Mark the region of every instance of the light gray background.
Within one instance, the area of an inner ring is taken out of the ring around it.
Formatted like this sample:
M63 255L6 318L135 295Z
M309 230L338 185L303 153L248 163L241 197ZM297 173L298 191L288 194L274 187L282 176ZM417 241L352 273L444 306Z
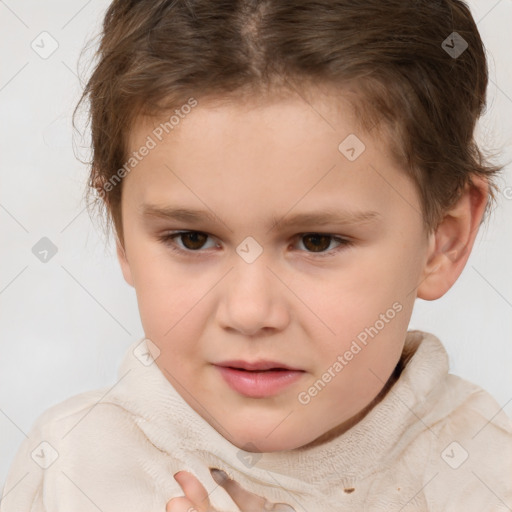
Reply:
M115 383L119 361L129 344L143 336L134 290L124 282L112 244L106 248L98 225L91 222L82 199L88 170L73 154L70 118L81 89L77 74L78 55L87 40L98 31L108 0L70 1L0 1L1 64L0 71L1 145L0 234L0 487L3 487L8 468L19 446L37 417L47 408L75 394ZM457 283L445 296L435 302L417 301L410 328L426 330L438 335L449 351L452 372L476 383L488 390L512 417L512 273L509 266L512 249L512 168L509 164L499 184L503 190L489 227L481 230L468 263ZM501 161L512 160L512 30L512 1L473 0L469 3L488 51L490 70L487 113L478 126L479 140L490 149L502 149ZM42 59L30 46L43 30L48 32L60 45L48 59ZM38 260L30 249L43 237L49 237L59 250L47 264Z

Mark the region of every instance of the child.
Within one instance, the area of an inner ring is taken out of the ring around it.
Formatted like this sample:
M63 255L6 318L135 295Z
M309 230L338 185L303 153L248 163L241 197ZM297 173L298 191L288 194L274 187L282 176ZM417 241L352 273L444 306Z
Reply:
M120 367L118 381L111 387L74 396L41 414L16 456L3 492L0 512L150 512L266 510L283 511L503 511L512 509L512 423L488 392L448 372L448 356L440 340L430 333L407 329L416 297L435 301L455 284L467 261L483 218L495 197L498 168L486 164L472 135L483 110L488 77L484 48L468 7L460 0L194 1L114 1L106 13L97 64L81 99L89 98L93 148L90 184L112 221L123 276L136 292L145 338L132 343Z

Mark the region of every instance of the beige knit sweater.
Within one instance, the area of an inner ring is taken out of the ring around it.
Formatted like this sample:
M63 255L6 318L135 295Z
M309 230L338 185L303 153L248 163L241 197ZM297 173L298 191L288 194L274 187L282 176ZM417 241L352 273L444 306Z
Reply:
M139 356L145 352L145 340L137 340L128 350L120 367L118 382L111 387L77 395L49 409L39 417L15 457L0 502L0 512L164 512L167 500L184 494L172 474L184 469L195 474L209 492L212 505L220 512L234 512L239 510L225 490L213 481L208 467L222 468L246 489L274 502L287 503L298 512L434 511L491 512L512 510L512 422L489 394L480 388L448 372L448 357L440 341L433 334L409 330L405 348L412 354L399 378L384 398L360 422L338 437L316 446L284 452L256 454L242 451L225 439L187 404L166 379L153 361Z

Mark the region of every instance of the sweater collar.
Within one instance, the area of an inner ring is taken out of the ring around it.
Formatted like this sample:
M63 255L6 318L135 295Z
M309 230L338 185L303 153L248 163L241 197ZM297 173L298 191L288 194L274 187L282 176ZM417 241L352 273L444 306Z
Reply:
M183 460L191 457L203 460L204 464L221 468L240 482L249 481L275 487L278 481L280 486L300 493L308 489L328 488L335 483L349 487L393 458L394 452L425 428L420 416L426 414L425 401L433 404L448 371L448 356L439 339L431 334L416 330L407 332L401 361L403 368L398 378L385 395L361 420L344 433L322 443L287 451L264 453L254 453L242 450L232 444L189 406L147 354L148 348L145 339L138 340L129 347L119 369L119 381L110 394L109 401L115 402L135 415L136 422L152 444L159 449Z

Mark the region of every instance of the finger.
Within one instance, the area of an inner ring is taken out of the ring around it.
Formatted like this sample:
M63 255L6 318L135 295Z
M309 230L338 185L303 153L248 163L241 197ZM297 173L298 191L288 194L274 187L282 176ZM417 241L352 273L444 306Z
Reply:
M235 481L229 478L224 471L213 468L210 470L215 481L227 491L240 510L245 511L255 511L272 510L272 505L264 498L245 490Z
M204 487L194 475L186 471L180 471L174 475L175 480L180 484L186 496L196 507L198 512L207 512L210 505L208 493Z
M272 512L295 512L295 509L289 505L284 503L277 503L273 505L273 507L269 510Z
M176 497L178 498L173 498L167 503L166 508L166 512L199 512L194 506L192 502L186 497Z

